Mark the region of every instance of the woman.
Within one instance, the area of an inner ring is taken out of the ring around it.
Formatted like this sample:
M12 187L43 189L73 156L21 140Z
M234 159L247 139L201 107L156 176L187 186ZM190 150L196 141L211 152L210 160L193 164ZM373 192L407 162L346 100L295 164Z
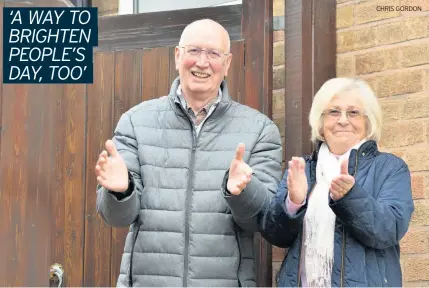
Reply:
M316 148L311 156L303 158L293 157L275 196L272 201L261 222L261 233L268 242L279 247L290 248L277 277L278 286L296 286L319 287L344 286L402 286L402 278L399 257L399 242L408 229L410 219L414 209L411 190L410 172L405 162L392 154L379 152L377 146L380 137L381 123L381 111L377 98L369 86L361 80L337 78L326 82L315 95L309 117L313 140Z

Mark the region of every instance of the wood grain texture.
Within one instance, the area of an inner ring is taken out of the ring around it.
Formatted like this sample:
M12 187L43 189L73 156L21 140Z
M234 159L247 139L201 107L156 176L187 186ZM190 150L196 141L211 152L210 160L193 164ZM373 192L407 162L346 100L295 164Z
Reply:
M247 105L265 114L270 118L272 117L272 84L273 46L272 23L273 1L267 0L245 0L242 5L242 36L245 40L245 91L242 103ZM266 241L257 233L254 238L256 253L257 287L272 287L272 266L271 245Z
M2 113L3 107L3 56L0 59L0 75L1 79L0 88L0 155L2 155L2 139L4 134L3 129L3 122L2 118L3 112ZM10 230L5 230L7 226L6 222L8 218L7 214L2 214L3 216L0 220L0 241L5 244L0 246L0 255L4 255L4 257L7 257L7 250L6 246L9 244L6 241L6 235ZM0 286L6 286L6 277L7 259L4 259L4 261L0 261ZM2 184L5 180L3 180L3 171L0 157L0 201L3 203L6 196L2 195L4 192L2 194L3 189ZM3 21L0 21L0 50L2 56L3 54ZM3 14L4 0L0 0L0 19L3 19ZM0 206L2 213L6 213L2 204Z
M63 129L62 134L62 140L63 148L61 158L63 166L63 172L62 185L64 193L64 203L61 203L64 210L64 261L63 265L68 277L65 285L70 286L83 286L83 263L84 227L85 223L84 219L85 211L85 154L85 140L84 136L85 132L85 104L86 94L85 85L70 85L65 85L63 100L63 114L61 120Z
M49 265L57 261L64 266L67 276L64 284L70 286L82 286L83 256L83 208L84 194L82 194L83 171L84 85L31 85L15 84L2 86L2 117L1 166L2 182L1 192L2 212L9 216L2 217L1 228L6 234L3 238L5 266L1 273L5 273L1 278L4 286L48 286ZM32 3L20 1L6 1L6 7L25 7ZM59 7L64 5L57 5L52 1L40 1L36 4L51 4Z
M241 39L240 21L241 19L241 5L230 5L226 6L191 9L134 14L130 15L103 17L99 18L99 47L94 47L95 49L108 50L125 50L142 48L165 47L177 45L184 28L193 21L206 18L212 19L222 24L229 33L232 40L236 40Z
M169 94L171 82L170 84L170 49L167 47L162 47L160 48L144 49L142 59L142 74L141 72L142 80L141 78L142 86L142 93L141 97L142 101L158 98Z
M245 71L244 66L244 49L245 43L242 39L241 41L232 41L231 44L232 61L231 64L230 69L227 76L227 83L230 95L233 100L241 103L244 99L245 87L245 82L244 75Z
M83 227L84 196L82 184L84 180L83 172L84 96L84 87L73 85L15 85L5 85L4 104L10 108L4 110L2 124L5 131L1 152L7 157L2 157L1 165L2 175L2 212L9 216L2 217L2 231L8 232L3 243L6 247L6 281L5 286L48 286L49 265L55 262L62 264L66 272L65 285L72 286L83 286L82 278L83 266Z
M336 4L336 0L321 0L319 1L313 0L313 2L314 36L314 72L313 70L314 80L313 89L315 94L328 79L336 77Z
M331 78L335 77L336 71L336 26L335 16L336 10L336 5L334 0L310 1L301 1L285 0L285 108L285 128L286 146L284 159L288 161L292 157L311 153L313 147L310 141L311 134L308 117L314 95L324 82Z
M175 46L173 46L169 48L170 53L169 66L169 84L171 87L171 84L179 75L178 71L176 70L175 59Z
M54 219L52 214L54 209L52 202L52 198L64 192L53 189L51 182L56 176L53 165L55 153L52 152L55 149L52 136L53 126L56 120L55 112L56 100L59 92L61 96L64 90L62 86L58 85L29 85L31 88L28 99L29 117L27 122L28 128L26 132L29 140L28 151L28 165L29 173L28 184L29 190L26 213L28 213L29 224L26 228L29 234L23 241L27 241L28 249L28 258L24 263L28 265L28 269L25 275L28 285L36 284L45 286L49 284L47 276L48 268L54 261L51 252L56 240L51 238L52 232L50 222ZM44 105L40 105L43 98Z
M86 146L87 157L86 158L86 202L85 229L84 280L85 286L98 287L104 287L114 285L110 282L111 268L110 266L112 229L103 220L96 210L96 200L97 196L96 191L97 182L95 174L95 166L99 155L105 148L105 142L113 136L113 102L115 77L113 68L114 66L114 52L105 52L103 53L95 53L94 58L94 83L87 86L88 92L88 119L87 132L88 136Z
M142 60L142 50L130 50L128 51L123 51L115 52L115 69L114 67L115 75L114 99L113 106L113 127L116 127L118 121L122 114L134 106L141 102L142 88ZM125 238L129 228L112 228L111 271L111 286L116 286L117 278L119 274L120 264L125 242Z
M29 220L27 215L28 187L28 137L26 130L29 110L28 107L28 85L21 85L17 86L9 85L3 85L3 105L9 109L3 109L2 122L3 133L1 150L2 154L1 161L1 172L2 176L1 189L1 209L2 213L0 231L2 231L2 245L5 253L2 261L5 261L1 277L2 286L9 286L13 285L24 286L27 284L26 276L28 251L26 246L28 231L26 226Z
M286 140L285 157L284 159L288 161L293 156L298 156L311 152L310 131L307 118L310 109L313 92L313 85L311 84L313 80L312 69L313 58L312 47L312 18L313 8L312 1L301 1L285 0L285 75L285 115L287 115L285 121L285 134Z
M270 22L272 21L272 1L268 0L248 0L243 2L242 7L243 11L242 26L242 37L246 40L245 53L245 72L246 90L244 104L256 109L271 117L270 106L266 104L271 102L272 94L270 88L272 76L272 31Z

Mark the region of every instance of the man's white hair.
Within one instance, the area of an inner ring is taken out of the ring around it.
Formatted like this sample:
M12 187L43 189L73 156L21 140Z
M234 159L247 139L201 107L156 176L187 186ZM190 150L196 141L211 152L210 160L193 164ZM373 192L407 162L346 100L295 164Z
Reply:
M367 139L371 139L379 142L381 136L382 116L382 111L377 97L369 85L363 79L347 78L334 78L325 82L315 95L309 115L309 123L311 127L311 140L314 142L320 140L324 141L321 132L323 125L323 121L322 116L323 112L334 96L347 91L357 91L360 95L364 111L368 119L367 128Z
M230 42L230 38L229 34L223 26L217 22L211 19L206 18L208 19L203 19L197 20L187 25L182 32L179 43L179 46L182 47L184 46L185 37L184 36L191 27L200 22L211 22L218 25L224 29L226 33L227 37L227 51L224 52L226 53L230 53L230 46L231 46Z

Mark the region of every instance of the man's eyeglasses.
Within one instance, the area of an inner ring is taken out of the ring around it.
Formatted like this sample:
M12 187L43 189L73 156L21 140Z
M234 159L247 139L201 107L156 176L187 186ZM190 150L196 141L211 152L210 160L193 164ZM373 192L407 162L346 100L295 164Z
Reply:
M337 109L328 109L321 115L327 116L333 119L338 119L343 115L341 114L345 113L347 118L348 119L350 120L359 118L362 116L366 115L365 113L359 110L355 109L344 111Z
M183 48L186 54L192 57L199 58L201 54L204 51L206 53L207 57L210 60L217 61L221 61L225 58L223 57L226 56L230 53L224 53L220 51L213 49L203 49L199 47L190 45L186 45L188 46L180 46L178 47Z

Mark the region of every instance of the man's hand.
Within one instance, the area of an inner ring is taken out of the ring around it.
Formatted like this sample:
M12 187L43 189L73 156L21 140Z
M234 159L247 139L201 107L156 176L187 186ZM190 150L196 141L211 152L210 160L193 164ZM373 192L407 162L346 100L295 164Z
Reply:
M306 198L308 186L307 178L305 174L305 160L300 157L292 157L291 161L289 161L288 175L287 180L289 199L295 204L299 205L303 203Z
M243 161L243 157L245 149L245 145L241 142L237 147L235 156L231 163L229 173L229 177L227 185L227 188L230 193L234 195L239 195L245 188L250 181L252 176L252 168L248 164Z
M128 170L122 158L117 151L115 146L112 140L107 140L105 144L106 150L103 150L99 157L99 158L95 167L95 173L99 184L109 190L115 192L125 192L128 188ZM108 152L111 155L108 158Z
M340 175L334 178L331 183L330 190L331 194L331 198L335 201L337 201L344 197L351 189L354 185L355 184L355 180L353 176L349 175L348 170L348 160L345 160L341 165L341 170Z

